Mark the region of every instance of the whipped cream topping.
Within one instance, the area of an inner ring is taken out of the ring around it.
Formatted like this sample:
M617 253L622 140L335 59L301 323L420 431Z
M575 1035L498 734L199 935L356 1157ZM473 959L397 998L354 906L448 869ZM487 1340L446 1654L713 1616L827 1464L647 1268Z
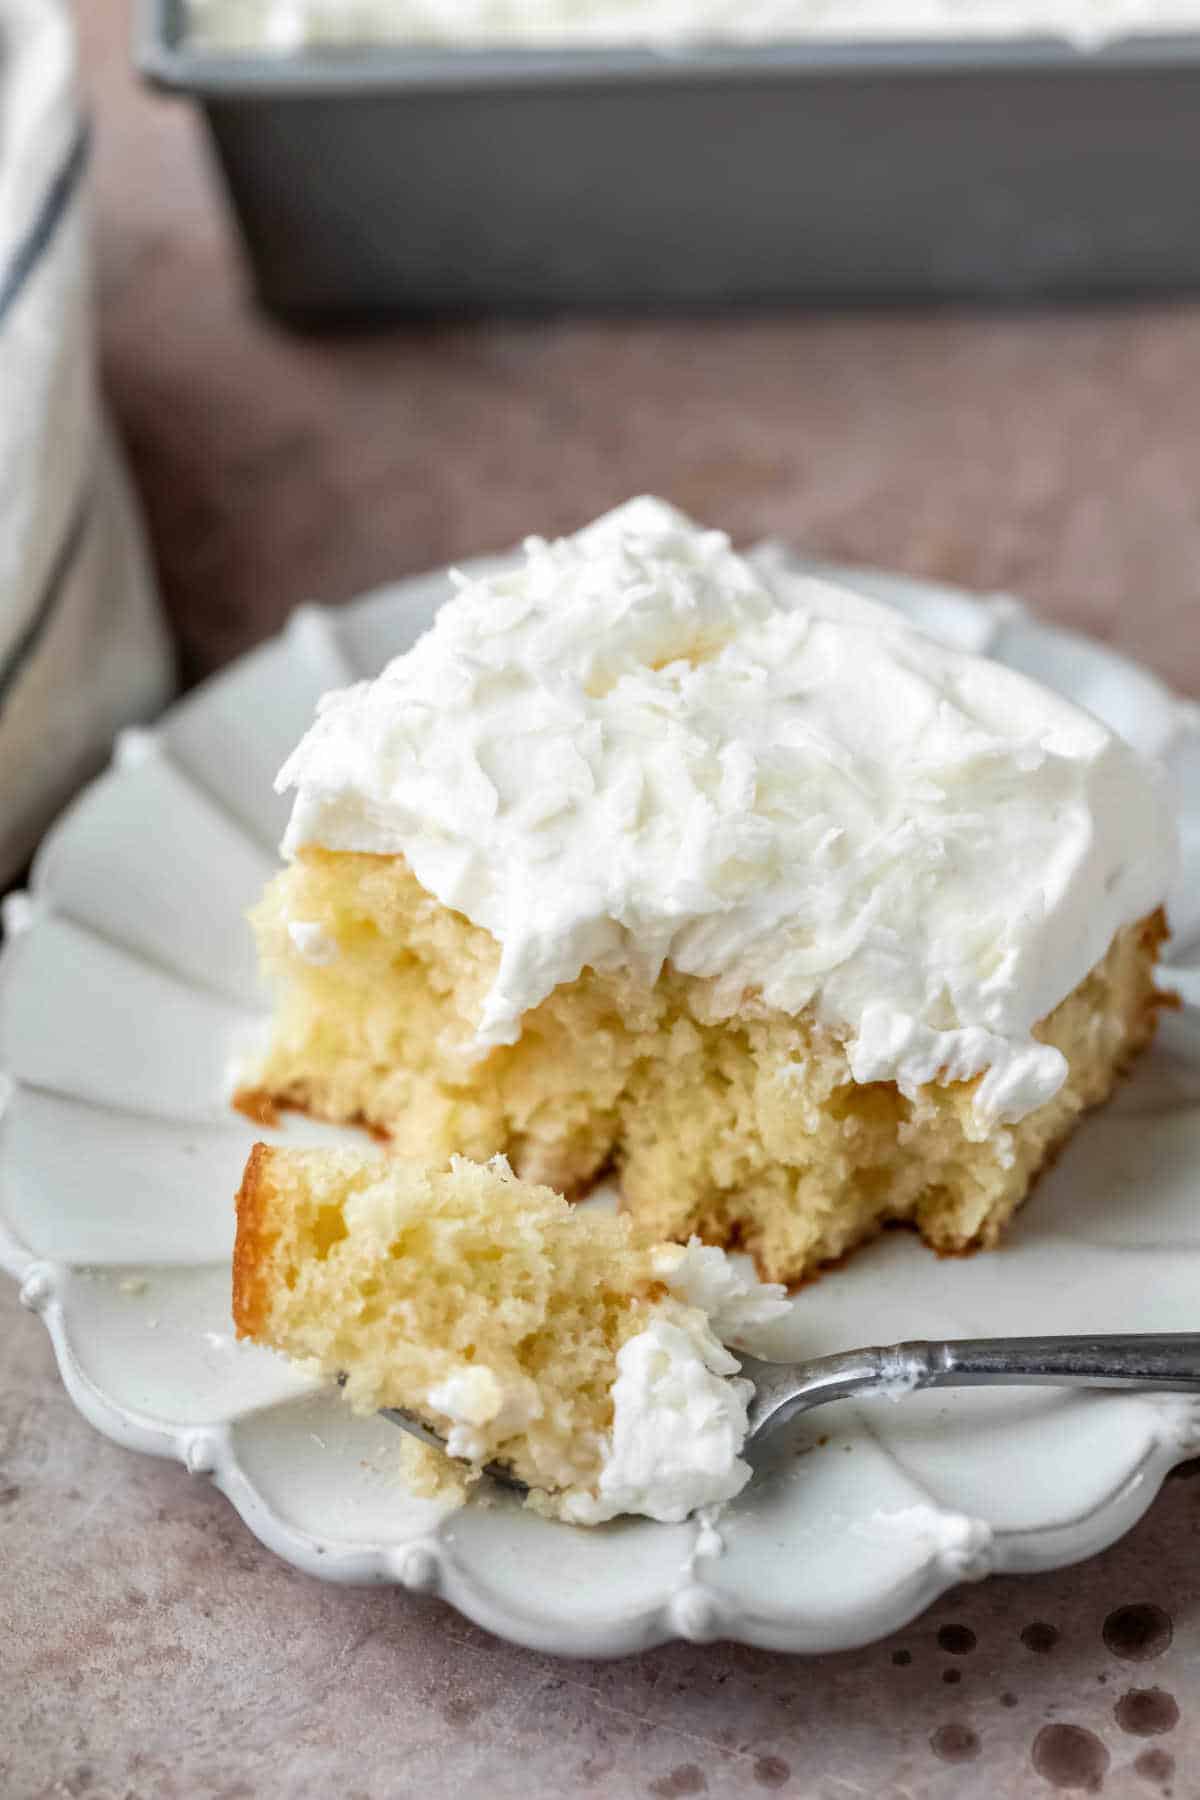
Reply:
M800 39L985 37L1054 34L1085 45L1128 33L1190 29L1200 20L1199 0L653 0L433 0L188 0L187 17L192 38L213 47L295 52L307 46L391 42L451 45L499 43L598 45L632 43L671 45L691 40L762 41Z
M284 846L402 854L425 889L496 938L501 962L467 1055L518 1039L524 1013L585 968L630 970L652 983L666 963L705 982L704 1003L714 1019L753 1007L814 1012L844 1040L855 1081L895 1080L908 1093L929 1080L982 1078L974 1102L979 1132L1025 1116L1061 1086L1065 1062L1030 1034L1102 957L1116 931L1161 903L1174 865L1174 823L1162 774L1091 716L1008 668L934 643L889 608L822 581L790 579L774 588L715 531L701 529L665 503L643 497L562 541L527 540L521 565L481 579L462 578L430 630L376 679L328 695L276 785L298 790Z
M766 1327L791 1312L785 1289L743 1273L724 1253L693 1238L686 1246L662 1245L653 1252L654 1271L670 1290L670 1297L658 1305L646 1329L630 1338L618 1353L612 1431L596 1493L574 1490L565 1496L560 1515L573 1522L594 1524L625 1513L638 1513L666 1522L679 1522L700 1509L716 1507L740 1493L752 1471L740 1455L747 1433L747 1407L754 1391L750 1382L738 1378L739 1363L725 1346L731 1342L750 1350Z
M722 1343L762 1353L762 1332L791 1313L784 1286L762 1282L730 1260L723 1249L705 1245L695 1235L685 1244L660 1244L651 1251L652 1271L669 1289L673 1298L706 1315L712 1331Z
M748 1482L752 1470L740 1455L748 1430L747 1407L753 1393L750 1382L737 1378L738 1363L707 1328L702 1314L666 1303L643 1331L628 1340L618 1353L611 1438L595 1492L576 1487L561 1497L560 1516L573 1523L596 1524L624 1514L641 1514L665 1522L680 1522L699 1508L718 1505L735 1497Z

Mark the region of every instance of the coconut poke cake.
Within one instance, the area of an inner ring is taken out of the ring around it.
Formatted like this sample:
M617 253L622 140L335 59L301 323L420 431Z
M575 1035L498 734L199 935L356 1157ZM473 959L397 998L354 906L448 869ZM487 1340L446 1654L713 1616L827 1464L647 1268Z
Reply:
M501 1157L486 1167L456 1157L445 1169L347 1151L287 1150L256 1146L239 1192L233 1310L238 1334L307 1362L327 1376L343 1375L346 1397L360 1412L395 1407L416 1415L443 1438L449 1453L478 1469L495 1460L509 1466L538 1510L584 1525L632 1512L673 1521L739 1493L751 1473L741 1456L750 1388L724 1342L743 1344L789 1308L783 1292L741 1275L717 1248L637 1245L629 1219L571 1205L547 1188L518 1182Z
M1153 1033L1154 969L1175 845L1170 806L1159 772L1099 721L1010 668L936 643L889 608L820 581L767 575L667 504L640 498L563 541L528 540L519 567L458 581L430 630L374 679L329 695L278 779L295 797L281 871L253 915L262 964L276 996L270 1044L239 1100L262 1118L281 1105L370 1126L406 1158L506 1157L518 1176L577 1195L611 1169L639 1237L748 1248L765 1278L795 1283L897 1220L944 1253L993 1244L1047 1159Z

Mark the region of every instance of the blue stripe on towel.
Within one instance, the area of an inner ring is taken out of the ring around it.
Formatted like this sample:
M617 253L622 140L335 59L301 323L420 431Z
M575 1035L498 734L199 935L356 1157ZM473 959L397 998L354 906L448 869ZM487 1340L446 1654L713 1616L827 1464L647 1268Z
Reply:
M58 603L66 587L85 538L90 521L92 496L89 488L77 503L71 517L70 523L32 615L0 666L0 713L28 661L34 655L57 613Z
M0 273L0 325L36 268L74 194L87 160L91 131L84 121L78 129L65 159L49 188L26 236L19 242L7 264Z

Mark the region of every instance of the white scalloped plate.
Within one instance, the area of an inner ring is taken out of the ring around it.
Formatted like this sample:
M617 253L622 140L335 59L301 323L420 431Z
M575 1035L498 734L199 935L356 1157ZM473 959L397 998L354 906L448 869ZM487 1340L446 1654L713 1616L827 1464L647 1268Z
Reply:
M896 1628L964 1576L1057 1566L1096 1551L1135 1522L1173 1463L1200 1447L1200 1411L1188 1400L1025 1391L929 1395L830 1410L798 1425L723 1519L724 1554L698 1555L696 1528L627 1520L589 1533L540 1519L492 1493L453 1513L407 1495L396 1476L396 1436L383 1421L363 1421L274 1356L233 1342L227 1289L234 1189L255 1131L226 1106L228 1068L237 1044L262 1016L244 913L272 868L284 811L271 780L326 688L375 670L426 626L448 587L442 574L387 588L339 612L301 611L284 634L192 694L151 733L123 739L113 768L84 793L43 844L29 894L9 900L0 986L0 1258L49 1327L65 1383L83 1414L116 1440L212 1476L260 1538L299 1567L330 1578L436 1590L483 1626L530 1646L589 1655L630 1651L675 1635L818 1652L860 1644ZM1167 1014L1157 1046L1109 1108L1088 1122L995 1255L940 1262L906 1234L890 1234L796 1300L774 1349L800 1355L912 1336L1195 1327L1200 1279L1200 1011ZM1172 906L1177 983L1200 1004L1200 748L1194 714L1147 673L1098 645L1039 624L1009 599L982 600L881 574L836 572L951 642L993 654L1076 697L1175 768L1185 800L1186 872ZM294 1119L278 1134L291 1141L335 1140L339 1134ZM757 553L779 570L799 566L769 546Z

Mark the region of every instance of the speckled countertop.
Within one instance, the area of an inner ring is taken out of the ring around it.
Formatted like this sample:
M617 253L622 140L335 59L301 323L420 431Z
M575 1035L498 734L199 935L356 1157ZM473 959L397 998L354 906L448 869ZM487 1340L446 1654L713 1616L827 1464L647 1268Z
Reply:
M289 339L249 310L195 124L187 110L137 94L127 71L125 6L94 0L80 10L96 112L99 285L106 378L144 496L168 604L192 678L256 642L304 598L340 599L389 576L576 523L639 489L656 490L744 538L777 531L820 553L1023 594L1046 612L1131 649L1191 693L1200 693L1200 306L1001 316L960 314L424 327L363 339ZM1175 1478L1127 1540L1081 1568L958 1590L902 1634L870 1649L811 1662L725 1646L675 1646L616 1663L561 1663L499 1643L432 1600L335 1588L303 1578L262 1549L204 1480L116 1449L85 1426L61 1391L42 1327L0 1283L0 1794L4 1799L197 1800L559 1797L868 1800L986 1800L1092 1791L1123 1800L1200 1797L1200 1479Z

